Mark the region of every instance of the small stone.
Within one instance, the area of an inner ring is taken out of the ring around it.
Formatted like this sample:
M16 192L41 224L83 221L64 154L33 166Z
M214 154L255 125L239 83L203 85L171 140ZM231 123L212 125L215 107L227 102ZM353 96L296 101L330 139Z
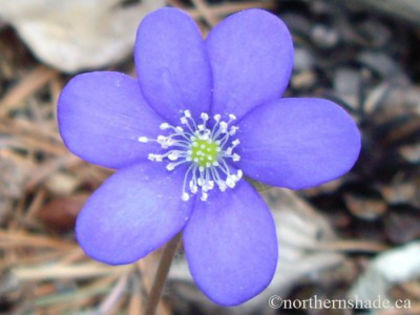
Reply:
M375 198L360 196L353 194L347 194L343 197L348 208L352 214L361 219L369 221L373 221L384 214L387 208L386 204L383 200Z
M49 177L45 184L48 189L48 190L57 195L69 195L76 190L76 189L80 184L80 180L73 176L69 174L62 172L58 172Z
M357 109L358 105L358 91L360 87L362 81L362 77L360 72L351 68L342 67L336 70L334 74L334 90L336 95L347 103L355 109Z
M299 47L296 47L294 55L294 70L300 71L304 70L308 70L313 68L315 64L315 59L308 49L303 48Z
M336 30L334 29L321 24L318 24L313 27L311 31L311 37L314 42L319 46L322 48L331 48L337 45L337 44L339 40L339 36Z

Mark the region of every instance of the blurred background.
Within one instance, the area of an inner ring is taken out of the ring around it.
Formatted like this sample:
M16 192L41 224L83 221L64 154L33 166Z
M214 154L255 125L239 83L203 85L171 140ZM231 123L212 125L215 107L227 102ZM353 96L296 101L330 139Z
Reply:
M368 314L420 314L420 195L419 191L420 129L420 0L263 0L259 1L151 0L0 0L0 314L142 314L160 254L155 253L133 265L112 267L98 263L86 257L75 242L73 233L74 219L89 196L112 172L84 162L67 151L57 131L56 112L57 97L67 80L77 72L95 69L116 70L135 75L132 53L136 28L144 15L164 5L171 5L185 10L195 18L204 34L227 15L249 7L266 8L283 19L292 32L296 51L293 76L286 95L325 97L342 105L358 123L363 135L363 148L360 159L352 172L335 181L313 189L295 192L284 189L259 187L273 212L277 225L280 255L276 275L269 288L248 303L235 308L219 308L202 295L193 284L181 248L173 264L157 314L353 314L355 310L275 309L268 304L270 296L277 295L285 299L307 299L316 295L319 299L340 299L344 298L410 300L410 309L364 310Z

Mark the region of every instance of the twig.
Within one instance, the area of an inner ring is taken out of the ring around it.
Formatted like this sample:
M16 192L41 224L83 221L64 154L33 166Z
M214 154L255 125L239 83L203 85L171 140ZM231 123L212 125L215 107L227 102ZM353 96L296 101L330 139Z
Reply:
M83 279L90 278L112 274L117 274L126 273L129 266L111 266L101 265L97 263L82 263L84 264L70 265L59 265L35 267L18 267L11 270L12 274L21 281L31 281L53 279L77 279L75 278Z
M197 9L204 18L209 25L213 27L214 26L218 23L218 19L217 19L216 15L211 12L205 2L206 1L200 0L192 0L193 3Z
M146 315L154 315L162 293L171 264L173 258L175 254L178 247L179 242L181 238L181 233L179 233L168 243L167 243L162 254L158 269L156 273L155 279L150 293L148 299L145 312Z
M98 309L99 314L107 314L111 313L111 311L123 294L127 286L130 273L130 272L127 273L122 275L114 287L109 293L108 295L101 304Z
M128 314L131 315L135 315L142 314L143 312L143 307L141 289L140 283L139 276L138 272L134 272L132 278L132 288L130 300L128 310Z
M8 244L12 244L24 246L45 247L55 248L63 250L72 249L76 246L74 243L62 240L54 239L50 237L46 237L33 234L18 232L11 232L0 230L0 242L4 241Z
M24 219L26 220L30 220L32 219L38 214L41 207L46 198L46 191L43 187L36 192L36 193L34 198L29 206Z
M57 71L44 65L40 65L26 75L24 79L19 82L8 94L7 93L1 101L0 99L0 116L4 115L11 109L20 102L26 98L45 85L49 81L59 74Z
M39 184L53 174L53 173L62 168L68 168L81 163L85 163L81 159L70 153L67 154L48 161L38 167L28 180L27 184L25 186L26 191L32 191L35 187L35 186Z
M389 248L389 247L383 244L379 243L372 242L360 240L337 240L339 241L321 242L317 245L320 249L325 250L339 251L366 252L380 252L385 250Z
M154 252L149 255L143 259L139 260L137 264L138 270L140 275L139 279L141 285L145 292L150 292L153 284L154 276L156 273L158 267L157 265L163 251L163 247L162 249ZM168 305L160 298L156 311L157 314L162 315L168 315L173 313L169 309ZM145 305L143 305L141 315L144 311Z

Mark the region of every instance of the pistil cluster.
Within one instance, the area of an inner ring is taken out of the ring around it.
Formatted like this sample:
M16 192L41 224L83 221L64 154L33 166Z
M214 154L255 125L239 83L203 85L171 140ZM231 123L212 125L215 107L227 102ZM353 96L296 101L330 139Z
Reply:
M160 129L170 132L166 135L159 135L156 139L152 139L142 136L138 138L138 142L145 143L152 141L159 143L162 149L168 150L160 154L150 153L148 156L149 160L157 162L167 162L166 169L172 171L179 166L186 163L188 166L185 173L182 190L182 199L187 202L192 194L196 194L200 192L202 201L206 201L208 197L208 192L216 186L223 192L228 188L234 188L237 182L242 178L243 172L239 169L233 169L226 161L230 159L233 163L239 161L241 157L233 150L240 144L239 139L232 139L239 128L232 123L237 119L234 115L230 113L228 122L221 120L221 115L217 114L210 118L207 113L201 113L200 117L201 121L197 123L192 116L190 110L185 110L183 115L180 119L181 126L174 126L165 122L160 125Z

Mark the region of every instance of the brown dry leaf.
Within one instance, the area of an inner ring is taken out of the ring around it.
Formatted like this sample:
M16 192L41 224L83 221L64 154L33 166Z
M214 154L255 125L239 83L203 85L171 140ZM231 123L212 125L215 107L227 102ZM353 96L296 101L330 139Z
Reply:
M54 67L67 72L74 72L84 69L89 69L101 67L121 61L131 53L135 37L135 33L140 21L147 13L164 5L164 0L145 0L138 4L134 4L125 7L121 5L123 1L119 0L55 0L51 1L37 0L0 0L0 18L13 25L23 39L37 57Z
M53 229L66 231L72 229L74 226L75 220L78 214L89 196L90 195L85 193L81 193L68 197L62 197L56 198L52 200L48 203L40 210L39 217L43 222Z

